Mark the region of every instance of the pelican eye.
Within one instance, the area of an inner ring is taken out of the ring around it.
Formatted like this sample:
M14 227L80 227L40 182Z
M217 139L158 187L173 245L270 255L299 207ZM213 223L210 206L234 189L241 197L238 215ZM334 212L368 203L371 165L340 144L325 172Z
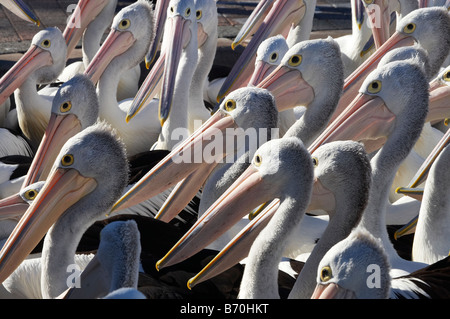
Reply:
M69 154L67 154L63 156L61 160L61 164L64 166L69 166L73 164L74 163L74 159L73 155Z
M225 110L229 112L233 111L236 107L236 102L234 100L230 99L225 102Z
M330 267L328 266L326 266L322 268L320 274L320 278L322 282L325 282L329 281L332 277L332 272Z
M295 67L301 64L302 62L302 56L300 55L294 55L289 59L288 63L290 66Z
M191 13L191 9L189 8L188 7L185 11L185 16L188 17L189 17Z
M375 80L369 84L368 89L367 89L369 93L375 94L381 91L382 86L381 81L377 80Z
M119 24L119 28L120 30L124 30L128 29L131 25L131 21L128 19L123 19Z
M276 62L278 58L278 53L274 52L270 57L270 62Z
M364 0L365 4L368 4L369 5L373 3L375 1L373 0Z
M312 157L313 165L315 167L317 167L319 163L319 161L317 157Z
M70 110L72 106L71 102L69 101L62 103L60 107L60 111L63 113L65 113L69 111L70 111Z
M41 42L41 46L44 48L50 48L51 44L51 41L48 39L46 39Z
M410 23L406 25L403 30L405 33L409 34L415 31L416 27L416 24L412 23Z
M38 194L37 190L31 189L26 192L25 193L24 195L25 199L30 200L34 200Z
M258 167L260 166L262 162L262 158L261 155L256 155L254 158L254 165Z
M444 81L449 82L450 80L450 71L446 71L448 72L444 73L443 78Z
M173 13L174 11L174 7L172 7L174 6L170 7L170 12Z
M196 12L196 16L197 20L201 19L202 17L202 11L201 10L197 10Z

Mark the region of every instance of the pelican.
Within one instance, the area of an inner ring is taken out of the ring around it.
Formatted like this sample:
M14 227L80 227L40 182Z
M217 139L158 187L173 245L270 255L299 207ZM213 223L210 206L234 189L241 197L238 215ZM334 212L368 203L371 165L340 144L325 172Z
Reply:
M26 21L31 22L37 25L38 26L40 26L40 22L36 15L33 12L22 0L1 0L0 3L4 6L9 10L22 19Z
M441 66L449 52L450 44L450 18L446 9L438 7L433 7L414 10L397 23L396 32L373 54L351 74L346 79L344 85L344 91L336 110L332 118L332 122L337 118L356 96L359 89L366 76L376 68L381 58L389 51L395 48L403 46L410 46L417 42L421 47L427 51L429 59L430 73L433 76L438 73Z
M140 264L139 262L141 251L140 235L137 224L133 219L128 221L119 221L111 222L102 229L100 235L100 243L97 251L94 257L85 268L81 274L79 280L81 287L73 287L64 292L59 298L70 299L76 299L80 298L84 299L103 298L121 288L132 288L137 289Z
M368 153L382 145L383 145L372 159L372 184L369 197L369 202L358 227L363 227L369 230L376 238L380 238L389 256L393 275L409 273L423 267L424 263L413 263L400 258L390 242L386 229L386 207L384 203L388 201L389 190L398 167L411 151L421 132L428 109L428 82L422 68L416 64L405 61L398 61L389 63L378 68L369 75L362 85L360 93L342 116L343 121L335 120L309 148L312 153L320 145L334 140L351 139L362 141ZM414 113L410 108L414 106ZM366 128L360 131L361 126Z
M320 239L313 249L301 271L297 280L290 293L290 297L299 298L309 297L312 293L315 284L311 279L323 254L334 244L347 236L359 220L367 202L368 192L370 184L370 162L361 144L353 141L340 141L324 145L312 154L314 167L314 183L312 195L307 211L319 208L325 209L330 216L330 223L324 222L326 229L318 227L317 217L305 215L296 231L290 236L284 240L285 244L283 256L296 256L304 246L309 245L314 246L310 242ZM266 226L270 219L278 215L275 208L261 213L257 216L238 234L227 245L205 268L188 282L188 286L192 287L201 282L214 276L248 255L251 244L262 228ZM313 228L317 231L312 238L307 238L309 233L313 233ZM279 200L272 201L277 203L275 207L278 208ZM358 196L354 196L355 192Z
M45 233L44 247L42 251L42 294L44 298L53 298L58 296L67 289L67 266L73 264L76 247L84 231L101 216L107 212L120 195L128 181L128 163L124 146L109 125L101 122L87 128L68 140L64 146L55 162L54 167L44 186L18 224L5 244L0 254L2 272L2 282L18 267ZM100 195L102 200L98 200Z
M100 48L103 36L110 26L114 17L117 5L117 0L102 0L98 1L88 0L79 0L75 9L67 24L63 34L68 47L67 55L70 55L81 38L82 40L82 50L83 56L82 61L75 62L67 66L57 79L64 83L76 74L83 73L97 52ZM120 79L117 91L117 99L120 101L125 99L134 97L137 92L139 85L140 71L140 65L136 65L135 67L127 71Z
M17 109L17 115L20 128L23 133L29 140L33 149L37 149L47 127L50 117L51 103L56 90L53 89L37 91L36 85L40 83L50 83L55 79L64 68L67 48L62 34L60 30L56 28L49 28L39 32L33 37L30 48L22 57L0 80L0 104L14 92Z
M292 39L292 44L302 40L307 40L311 31L313 18L316 4L316 0L266 0L260 2L241 29L232 44L233 49L253 32L255 32L251 40L233 67L223 84L217 97L217 101L219 101L230 92L237 88L247 84L254 68L256 58L255 54L261 42L269 37L280 34L286 37L291 29L295 28L299 31L297 39Z
M311 298L314 299L386 299L390 297L391 289L390 266L388 257L384 251L381 242L374 237L367 231L358 229L345 239L341 241L331 248L325 255L321 261L317 271L317 285ZM373 276L375 271L380 276ZM370 281L371 285L367 284Z
M117 101L116 94L120 76L124 71L133 67L142 60L147 52L150 43L152 26L152 17L153 13L149 2L145 0L140 0L121 10L115 17L109 35L96 55L87 68L85 73L94 83L98 82L97 87L100 108L98 117L105 120L115 128L127 146L128 157L149 150L158 137L160 130L160 125L156 115L158 109L149 107L145 108L145 112L130 125L125 120L131 100Z
M44 135L29 170L27 176L21 187L25 187L40 180L46 179L61 148L68 139L82 130L92 125L97 121L99 108L98 100L95 88L92 82L85 76L80 73L59 87L52 102L52 108L50 120Z

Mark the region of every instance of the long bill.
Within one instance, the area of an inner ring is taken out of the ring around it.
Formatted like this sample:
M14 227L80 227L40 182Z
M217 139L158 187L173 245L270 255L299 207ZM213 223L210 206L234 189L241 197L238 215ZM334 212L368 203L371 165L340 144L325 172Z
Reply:
M289 109L299 105L307 106L314 100L315 96L314 89L304 80L300 71L280 64L277 68L260 82L257 87L269 90L274 96L276 101L276 105L279 112Z
M85 75L89 77L94 84L98 84L97 83L105 70L114 58L124 53L135 43L135 39L132 33L128 31L120 31L112 29L101 47L94 57L85 71Z
M268 14L258 12L251 16L256 20L251 20L248 24L248 30L240 30L244 35L250 30L254 24L259 23L258 20L265 17L263 22L256 32L247 46L238 59L227 77L218 94L217 101L221 101L228 93L238 88L247 84L253 72L256 59L256 53L259 46L265 39L275 35L281 34L286 37L292 24L297 25L300 20L304 17L306 10L306 6L303 0L277 0L271 6L272 0L263 0L255 10L270 10Z
M46 130L42 140L30 166L30 167L21 188L22 189L38 181L46 180L59 153L62 147L66 141L77 133L81 131L81 124L77 117L74 114L64 115L52 113Z
M85 31L89 24L99 15L109 2L109 0L79 0L79 1L69 20L63 33L64 39L66 40L67 48L67 55L68 57L75 48Z
M360 88L367 75L376 69L381 58L388 52L396 48L414 45L415 40L412 36L396 31L393 35L350 75L345 79L343 93L340 99L337 107L331 118L330 123L336 119L353 100L358 94Z
M389 5L388 1L384 0L375 0L369 5L363 1L372 31L373 36L375 45L377 49L381 47L390 37L389 30L390 22Z
M176 76L177 77L178 66L180 61L182 52L193 36L189 28L191 22L178 15L166 20L166 36L171 41L166 45L165 43L163 48L165 57L166 57L165 61L160 100L159 103L159 118L162 126L169 116L172 105Z
M446 118L450 117L450 68L447 68L444 72L439 75L436 79L430 82L429 110L426 120L428 122L432 122L439 121Z
M156 268L159 269L178 263L192 256L204 248L218 238L247 214L261 204L273 199L268 194L270 191L258 171L253 166L249 166L245 172L220 196L185 234L170 250L164 257L157 262Z
M167 12L168 6L170 2L169 0L160 0L156 2L154 14L155 18L155 32L154 37L150 46L149 51L145 57L145 61L147 69L149 69L155 58L160 44L165 26L167 16Z
M360 93L342 114L322 132L322 133L311 145L308 150L312 153L321 145L332 141L343 140L353 140L363 142L367 152L370 153L379 149L383 145L395 122L395 116L386 106L384 102L381 98Z
M131 207L162 192L188 176L193 172L206 163L220 162L226 154L222 152L216 152L216 154L206 154L206 150L216 147L216 150L221 149L227 151L223 145L226 141L226 134L227 128L235 128L236 125L232 117L219 110L189 137L178 145L163 159L143 177L125 194L117 201L113 207L111 212ZM223 138L223 140L216 140L216 137Z
M4 103L14 92L18 88L22 85L29 76L36 70L42 67L51 65L53 61L50 53L35 45L31 45L29 49L16 63L0 80L0 104Z
M44 236L49 229L66 210L81 198L94 190L98 183L94 179L81 176L75 169L62 169L58 168L53 171L38 195L24 214L11 234L0 252L0 282L3 282L20 264L29 254Z
M29 204L23 200L19 194L15 194L10 196L9 196L0 200L0 220L7 219L15 219L19 220L29 207Z
M40 26L40 21L38 18L30 8L21 0L3 0L5 1L1 1L1 4L7 8L9 10L22 19L26 21L32 22L38 26Z

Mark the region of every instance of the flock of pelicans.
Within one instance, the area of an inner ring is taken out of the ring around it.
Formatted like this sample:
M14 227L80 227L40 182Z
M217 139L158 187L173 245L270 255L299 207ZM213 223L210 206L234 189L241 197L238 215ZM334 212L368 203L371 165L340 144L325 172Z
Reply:
M450 200L449 191L450 137L446 120L450 115L450 0L352 0L352 34L338 38L310 39L316 0L261 0L233 41L233 48L246 41L245 48L225 78L211 78L218 37L216 0L158 0L155 5L145 0L138 0L116 13L117 0L80 0L64 31L50 27L35 34L28 52L0 79L1 131L0 272L1 298L450 298ZM24 19L40 24L32 12L20 0L1 0L1 4ZM67 58L81 39L84 60L67 66ZM141 64L145 61L149 73L141 84ZM226 148L226 138L241 139L245 141Z

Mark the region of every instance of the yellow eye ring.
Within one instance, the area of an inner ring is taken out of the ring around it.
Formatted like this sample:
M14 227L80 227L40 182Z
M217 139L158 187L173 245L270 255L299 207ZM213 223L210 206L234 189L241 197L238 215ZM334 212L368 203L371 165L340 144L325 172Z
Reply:
M317 157L312 157L313 165L315 167L317 167L319 163L319 161Z
M273 63L277 61L278 59L278 54L279 53L275 52L271 54L269 61Z
M201 10L197 10L196 13L196 19L199 20L202 18L202 11Z
M373 3L375 1L373 0L364 0L365 3L369 5Z
M185 11L185 16L188 17L189 17L191 13L191 9L189 8L188 7Z
M381 91L382 85L381 81L377 80L371 82L368 87L367 89L369 93L375 94Z
M294 55L289 59L288 63L290 66L295 67L301 64L302 62L302 56L300 55Z
M61 113L65 113L69 111L70 111L70 110L72 106L71 102L69 101L62 103L60 107L60 111Z
M262 162L262 158L261 155L256 155L254 158L254 165L258 167L261 166Z
M120 30L124 30L128 29L131 25L131 21L128 19L123 19L119 24L119 28Z
M326 266L322 268L320 274L320 278L322 282L326 282L330 280L332 277L332 271L330 267L328 266Z
M37 190L31 189L26 192L25 191L24 197L28 200L34 200L38 194Z
M67 154L63 156L61 160L61 164L64 166L69 166L73 164L74 163L74 159L73 155L69 154Z
M447 82L449 82L450 80L450 70L446 72L445 72L443 76L443 80Z
M50 48L51 44L51 41L48 39L46 39L41 42L41 47L46 48Z
M230 99L226 101L224 105L225 106L225 110L229 112L233 111L236 107L236 102L234 100Z
M403 30L405 33L409 34L414 32L416 28L416 24L414 23L410 23L406 25Z

